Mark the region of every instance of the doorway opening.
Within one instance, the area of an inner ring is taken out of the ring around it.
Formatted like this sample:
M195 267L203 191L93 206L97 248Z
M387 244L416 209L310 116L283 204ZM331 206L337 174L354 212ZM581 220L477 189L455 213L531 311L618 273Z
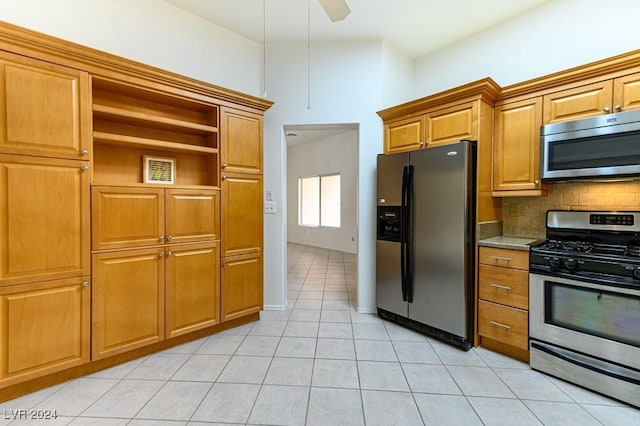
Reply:
M286 143L286 163L285 180L286 190L287 272L286 289L288 308L317 309L355 309L357 302L358 184L358 160L359 124L326 124L322 125L284 125L284 132Z

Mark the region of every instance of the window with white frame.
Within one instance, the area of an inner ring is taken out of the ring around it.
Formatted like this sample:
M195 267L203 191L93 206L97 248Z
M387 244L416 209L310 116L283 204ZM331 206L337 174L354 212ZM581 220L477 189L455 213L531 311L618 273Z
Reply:
M341 224L341 189L340 174L327 175L304 177L298 179L298 225L309 227L325 227L340 228Z

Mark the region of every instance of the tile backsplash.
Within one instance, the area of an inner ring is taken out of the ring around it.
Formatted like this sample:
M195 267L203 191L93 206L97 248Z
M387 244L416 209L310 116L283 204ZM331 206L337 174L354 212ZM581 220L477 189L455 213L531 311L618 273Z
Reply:
M518 236L540 238L545 238L545 214L547 210L640 210L640 181L627 181L629 182L579 183L561 183L548 185L548 195L538 197L504 197L502 202L503 214L503 234L509 236Z

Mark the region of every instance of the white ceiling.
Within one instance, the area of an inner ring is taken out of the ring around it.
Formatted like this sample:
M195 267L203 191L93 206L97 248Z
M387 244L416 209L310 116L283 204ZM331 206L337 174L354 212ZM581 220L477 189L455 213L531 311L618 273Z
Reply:
M387 41L413 58L422 56L488 28L551 0L347 0L353 12L342 21L332 23L317 0L264 0L266 4L266 42L307 40L308 10L310 5L310 40L334 40L379 39ZM161 0L201 17L211 22L257 42L263 42L263 0Z
M422 56L463 39L538 6L551 0L347 0L352 11L343 21L331 22L317 0L161 0L256 42L278 42L307 41L308 33L312 42L322 40L383 40L413 58ZM327 125L284 129L298 135L285 137L288 145L320 140L347 131L344 127Z

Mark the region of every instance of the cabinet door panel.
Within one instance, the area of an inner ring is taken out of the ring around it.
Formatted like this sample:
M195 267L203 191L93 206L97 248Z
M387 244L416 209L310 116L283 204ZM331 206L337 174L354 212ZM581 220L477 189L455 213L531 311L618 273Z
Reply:
M253 255L237 256L224 259L222 270L221 290L222 322L261 311L263 306L263 269L262 254Z
M0 285L23 283L89 275L89 173L80 168L87 163L77 161L0 155Z
M613 90L613 85L611 80L605 81L561 91L544 96L543 107L544 112L543 123L547 125L551 123L595 116L604 114L607 107L611 109Z
M83 286L83 278L69 279L33 284L0 287L0 329L1 333L0 380L0 387L2 387L82 364L89 361L90 290L88 286Z
M171 338L220 323L219 256L219 248L217 243L180 246L169 246L171 255L166 258L166 337Z
M515 347L524 350L528 350L528 312L523 310L480 300L478 306L478 334Z
M478 115L476 103L461 105L429 113L426 116L428 143L427 147L436 146L448 143L453 143L463 139L477 139L478 131L477 119Z
M92 329L92 360L103 358L160 341L164 339L164 261L160 255L163 249L158 248L96 254L93 257Z
M480 247L479 250L478 263L486 265L504 267L528 271L529 267L529 255L527 251L523 251L491 247Z
M156 188L138 188L95 186L92 189L92 245L94 250L99 250L157 245L164 244L164 190Z
M424 115L420 116L389 122L385 125L385 154L389 154L414 150L421 148L426 138L425 133Z
M540 171L539 146L542 109L542 103L540 97L534 99L512 103L496 108L495 113L495 134L493 168L493 191L510 191L535 190L540 189Z
M631 110L636 109L640 109L640 73L625 76L614 80L614 112ZM620 109L616 107L620 105Z
M223 108L221 116L222 122L221 130L222 134L221 159L223 172L230 172L260 174L262 173L262 161L263 157L262 142L262 135L263 131L262 118L260 115L237 110Z
M479 298L485 300L526 310L528 309L528 271L509 268L484 265L479 265Z
M223 257L242 254L262 252L263 228L263 215L262 178L258 176L248 176L226 175L222 181L222 192L223 196L222 205L222 239Z
M165 229L167 237L173 243L191 242L220 239L220 190L192 190L168 189L166 193L166 222Z
M0 116L4 117L0 122L0 152L75 159L80 159L89 152L82 154L82 150L89 150L89 126L88 77L86 73L40 61L0 52Z

